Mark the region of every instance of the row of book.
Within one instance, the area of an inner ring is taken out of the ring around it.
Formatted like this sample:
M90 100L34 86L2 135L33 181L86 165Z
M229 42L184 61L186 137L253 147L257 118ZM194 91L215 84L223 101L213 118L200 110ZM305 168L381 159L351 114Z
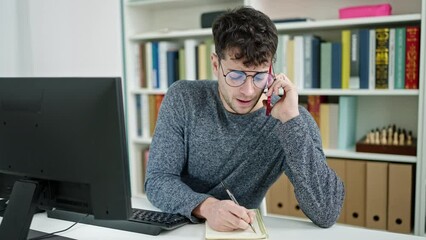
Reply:
M321 88L326 89L418 89L419 79L420 26L408 26L395 28L359 29L341 31L341 41L333 42L322 41L318 36L310 35L302 35L292 36L285 34L279 36L275 72L284 72L292 79L299 89Z
M338 96L338 103L326 103L326 96L307 96L307 103L302 103L301 105L305 106L311 114L319 127L322 140L323 148L338 149L343 150L353 148L356 142L356 126L357 96Z
M410 233L412 230L413 217L412 213L413 207L413 164L407 164L341 159L334 159L328 158L327 163L343 181L345 188L345 198L341 213L337 222L353 225L402 233ZM267 209L269 213L299 217L306 217L300 208L294 193L294 189L287 176L282 175L270 189L267 194Z
M407 27L345 30L341 31L341 41L335 42L322 41L318 36L310 35L299 35L293 36L286 34L280 34L274 68L275 73L283 72L297 85L298 89L322 88L327 89L419 89L419 75L420 26L408 26ZM200 79L215 79L210 60L211 53L216 51L212 38L202 40L198 39L185 39L180 42L174 41L161 41L143 42L138 44L137 59L137 87L152 89L166 89L175 81L179 79L193 80Z
M157 120L158 114L162 101L164 97L164 94L158 94L150 95L142 94L138 94L134 97L136 97L136 115L137 137L143 137L147 138L153 136Z
M171 84L179 79L192 80L217 79L213 73L210 59L211 53L215 51L215 47L211 38L203 40L197 39L186 39L182 42L162 41L142 42L137 45L138 49L136 57L136 86L140 88L155 89L167 89Z

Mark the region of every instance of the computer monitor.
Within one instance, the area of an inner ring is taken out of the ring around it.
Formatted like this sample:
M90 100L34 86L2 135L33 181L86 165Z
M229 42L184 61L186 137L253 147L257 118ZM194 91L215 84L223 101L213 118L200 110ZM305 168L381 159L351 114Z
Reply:
M131 197L128 164L128 152L126 138L121 79L112 77L98 78L71 78L0 78L0 198L8 198L9 202L0 227L0 239L26 239L33 216L37 208L49 210L54 208L82 213L89 213L100 219L127 219L131 213Z

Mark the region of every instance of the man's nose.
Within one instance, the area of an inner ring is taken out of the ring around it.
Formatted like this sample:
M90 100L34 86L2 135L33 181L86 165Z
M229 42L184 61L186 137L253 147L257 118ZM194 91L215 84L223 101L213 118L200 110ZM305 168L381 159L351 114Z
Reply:
M241 86L240 91L241 92L248 96L253 95L254 91L255 93L255 88L253 80L253 76L247 76L247 78L243 85Z

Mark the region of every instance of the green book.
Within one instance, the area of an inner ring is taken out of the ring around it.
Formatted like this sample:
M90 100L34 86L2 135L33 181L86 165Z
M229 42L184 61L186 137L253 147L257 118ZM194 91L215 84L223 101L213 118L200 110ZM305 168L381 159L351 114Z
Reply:
M323 42L325 43L321 43L321 48L320 53L321 51L320 60L320 88L323 89L331 89L331 80L332 60L332 43L330 42Z
M405 27L400 27L402 28L396 28L395 35L395 77L394 88L397 89L404 89L405 87L405 48L406 32Z
M338 149L345 150L354 147L356 142L356 129L357 101L357 97L353 96L339 96L338 131Z

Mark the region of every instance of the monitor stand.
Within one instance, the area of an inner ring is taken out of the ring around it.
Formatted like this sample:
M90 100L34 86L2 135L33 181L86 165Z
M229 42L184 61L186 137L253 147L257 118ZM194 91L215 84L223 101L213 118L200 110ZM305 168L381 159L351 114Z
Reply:
M39 183L41 182L26 180L20 180L15 182L9 200L7 207L0 225L0 239L28 240L26 238L32 235L36 236L36 235L40 236L46 234L39 232L32 232L29 236L29 230L34 214L37 210L38 202L41 193L43 189L43 184ZM58 238L61 239L68 239L66 238Z

